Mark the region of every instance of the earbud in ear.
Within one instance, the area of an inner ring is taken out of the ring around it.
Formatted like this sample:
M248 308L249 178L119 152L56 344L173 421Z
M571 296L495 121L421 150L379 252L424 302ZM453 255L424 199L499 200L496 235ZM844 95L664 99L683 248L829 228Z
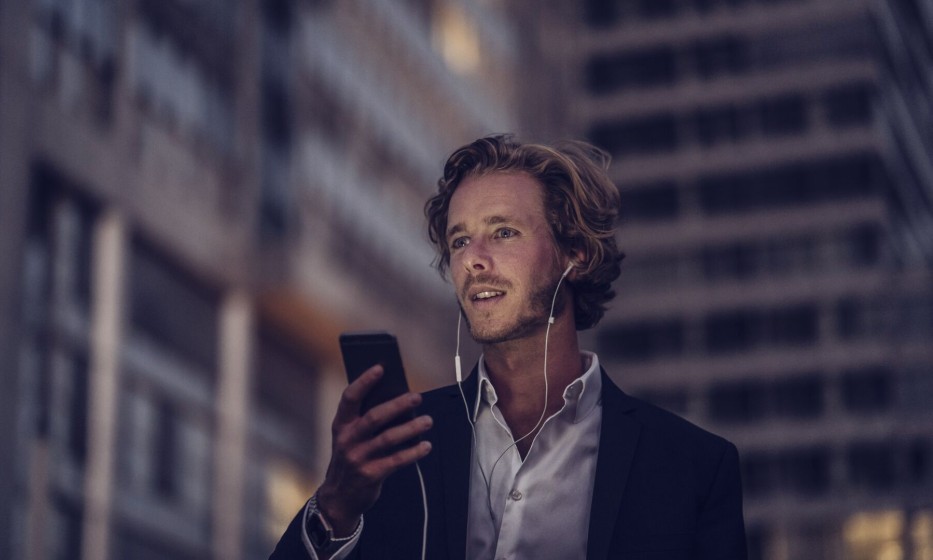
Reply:
M562 278L566 277L571 271L571 270L577 266L576 262L571 261L562 275Z

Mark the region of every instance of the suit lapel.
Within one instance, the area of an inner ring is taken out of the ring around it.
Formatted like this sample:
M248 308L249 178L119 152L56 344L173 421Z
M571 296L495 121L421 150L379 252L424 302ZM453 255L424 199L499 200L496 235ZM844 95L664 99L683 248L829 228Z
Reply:
M472 458L472 434L459 390L455 385L448 389L449 402L445 403L435 420L439 437L438 445L443 476L444 500L444 507L447 535L447 555L450 560L461 560L465 558L470 478L470 470ZM464 381L462 387L471 411L477 392L477 377L475 367L473 373Z
M598 455L590 517L587 551L587 560L603 560L607 558L615 524L620 510L622 498L641 428L639 423L629 413L633 408L631 401L609 378L602 370L602 420L600 430Z

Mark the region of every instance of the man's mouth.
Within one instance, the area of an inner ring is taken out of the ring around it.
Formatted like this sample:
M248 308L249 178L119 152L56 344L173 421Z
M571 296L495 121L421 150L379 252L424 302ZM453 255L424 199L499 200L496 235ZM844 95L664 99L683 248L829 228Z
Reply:
M482 291L475 294L470 298L474 301L486 300L493 298L504 295L504 292L500 291Z

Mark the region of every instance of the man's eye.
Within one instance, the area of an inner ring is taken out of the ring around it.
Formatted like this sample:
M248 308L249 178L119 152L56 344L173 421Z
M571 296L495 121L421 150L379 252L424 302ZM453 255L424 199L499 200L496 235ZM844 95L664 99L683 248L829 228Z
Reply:
M515 230L510 228L501 228L496 233L496 238L510 238L514 237L519 233Z
M458 249L463 247L467 245L469 241L468 237L457 237L451 241L450 246L453 249Z

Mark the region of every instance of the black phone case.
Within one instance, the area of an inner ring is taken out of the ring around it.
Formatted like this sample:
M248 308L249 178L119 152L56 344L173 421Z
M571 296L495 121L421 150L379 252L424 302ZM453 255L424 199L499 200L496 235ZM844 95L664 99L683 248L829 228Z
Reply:
M384 375L364 399L361 408L360 415L364 414L373 407L409 391L396 338L385 331L366 331L362 332L345 333L340 335L340 344L349 383L357 379L364 371L377 364L383 365Z

